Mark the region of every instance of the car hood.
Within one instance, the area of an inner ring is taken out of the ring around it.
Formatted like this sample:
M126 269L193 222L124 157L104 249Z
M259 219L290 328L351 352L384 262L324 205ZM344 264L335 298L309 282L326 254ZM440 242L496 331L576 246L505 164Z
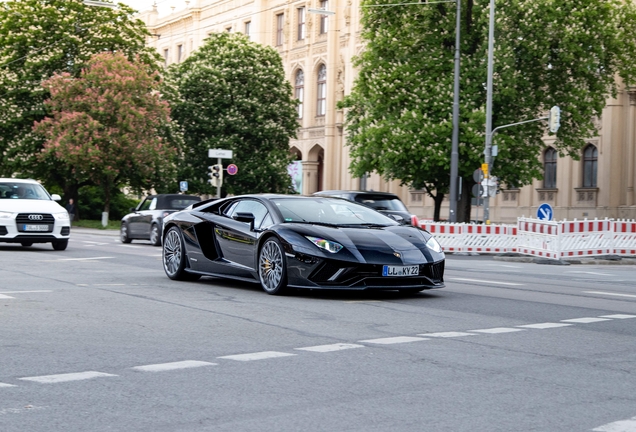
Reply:
M0 211L4 211L16 213L60 213L66 210L55 201L49 200L12 199L2 199L0 202Z
M343 245L344 249L337 253L330 253L322 250L312 244L309 248L303 246L304 252L311 252L315 255L320 254L326 258L344 259L362 263L404 265L425 262L434 262L444 259L444 254L436 252L427 247L426 243L432 236L428 233L418 228L405 226L393 226L378 228L370 228L328 227L317 225L299 225L294 226L294 231L304 237L309 236L322 238L335 241Z

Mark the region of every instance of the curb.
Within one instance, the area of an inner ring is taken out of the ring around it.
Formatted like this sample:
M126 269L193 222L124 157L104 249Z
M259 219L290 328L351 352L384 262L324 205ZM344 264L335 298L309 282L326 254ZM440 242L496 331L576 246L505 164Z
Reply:
M603 257L593 258L571 259L560 260L544 258L538 258L530 256L496 256L498 255L492 257L496 261L519 262L532 263L548 265L636 265L636 258L627 257Z

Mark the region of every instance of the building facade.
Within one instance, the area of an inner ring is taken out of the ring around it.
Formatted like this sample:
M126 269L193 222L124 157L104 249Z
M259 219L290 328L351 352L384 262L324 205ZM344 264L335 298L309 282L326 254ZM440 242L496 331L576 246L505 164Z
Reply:
M182 61L202 44L209 34L226 31L243 33L255 42L274 47L281 55L286 74L299 101L298 112L299 129L297 139L290 141L290 152L296 156L297 188L304 194L331 189L362 189L393 192L399 195L413 213L424 219L433 217L434 202L424 192L399 186L399 182L386 182L376 175L361 179L352 177L348 169L350 161L343 125L343 112L335 106L352 89L355 75L352 59L363 48L360 23L359 0L193 0L184 2L185 8L160 17L156 7L139 15L152 35L147 42L163 56L166 65ZM579 160L560 156L546 136L546 149L540 156L546 172L545 179L516 190L507 190L490 199L490 218L492 222L515 223L518 216L535 216L540 204L549 203L553 206L555 219L609 218L636 218L636 196L633 188L636 178L636 89L623 89L616 99L610 99L598 123L600 135L588 140ZM484 210L476 205L472 209L472 218L479 220ZM444 202L441 214L444 219L448 214L448 203ZM319 9L334 12L330 15L322 14Z

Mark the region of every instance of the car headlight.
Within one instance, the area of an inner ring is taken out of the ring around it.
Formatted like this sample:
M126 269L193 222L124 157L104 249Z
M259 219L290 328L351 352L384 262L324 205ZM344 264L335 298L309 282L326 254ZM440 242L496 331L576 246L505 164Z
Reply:
M15 213L10 212L0 211L0 219L12 219L14 214Z
M69 219L69 215L68 212L64 211L66 212L57 213L53 214L54 218L58 220L67 220Z
M442 248L440 244L438 243L434 237L430 237L428 241L426 242L426 246L430 249L436 252L440 253L442 252Z
M336 242L328 240L321 238L307 236L305 237L318 247L327 251L331 253L336 253L343 249L342 245Z

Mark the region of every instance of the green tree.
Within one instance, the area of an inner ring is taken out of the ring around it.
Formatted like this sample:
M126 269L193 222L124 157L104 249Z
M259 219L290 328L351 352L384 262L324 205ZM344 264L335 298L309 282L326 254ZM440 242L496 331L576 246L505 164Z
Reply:
M360 72L353 89L340 106L347 109L346 124L352 157L351 172L357 176L375 171L387 179L399 179L403 185L425 190L435 200L435 220L439 219L442 200L449 190L452 125L456 7L454 3L423 4L392 7L362 7L365 49L356 60ZM600 115L608 97L617 93L617 75L629 84L634 75L636 48L636 17L631 0L556 2L549 0L497 0L493 92L493 127L546 116L551 105L562 107L561 124L555 144L560 152L577 158L585 139L595 135L594 118ZM463 0L462 5L461 30L460 137L459 144L460 176L464 178L463 199L458 220L469 220L472 173L484 160L488 22L489 14L488 0ZM502 130L494 139L499 151L493 172L505 185L519 187L543 176L539 157L547 130L545 122L535 122ZM396 3L392 0L363 0L362 4Z
M187 58L183 63L172 66L167 76L174 88L167 96L171 103L173 118L182 126L185 144L179 167L179 179L189 181L189 188L191 192L214 194L216 189L208 183L208 166L216 163L216 159L208 159L208 149L224 149L233 151L233 162L240 168L237 175L224 177L223 192L234 194L264 192L293 193L292 183L287 171L287 166L290 162L289 141L295 134L298 126L291 85L285 78L280 56L274 49L251 42L244 35L224 33L212 34L200 49Z
M55 74L65 72L77 78L93 54L106 51L123 53L131 60L137 57L152 70L158 70L159 54L144 45L149 35L142 21L133 18L133 10L121 3L117 9L85 6L81 0L12 0L0 2L0 175L9 176L14 174L42 179L49 187L56 185L63 189L66 196L77 198L78 184L72 174L71 169L53 158L45 159L38 158L44 142L43 138L34 133L32 129L34 122L42 120L46 114L44 102L50 95L41 83Z
M43 150L39 157L43 160L51 160L51 156L66 165L79 182L88 181L101 187L104 193L104 212L110 212L111 191L115 188L128 185L137 190L147 189L160 182L175 181L171 171L174 167L175 150L161 136L161 128L170 122L168 104L160 98L158 89L160 84L155 75L147 73L147 68L139 62L131 62L123 54L102 53L93 56L79 78L73 78L67 73L56 75L43 83L43 87L52 95L46 103L53 115L35 124L34 130L46 138Z

